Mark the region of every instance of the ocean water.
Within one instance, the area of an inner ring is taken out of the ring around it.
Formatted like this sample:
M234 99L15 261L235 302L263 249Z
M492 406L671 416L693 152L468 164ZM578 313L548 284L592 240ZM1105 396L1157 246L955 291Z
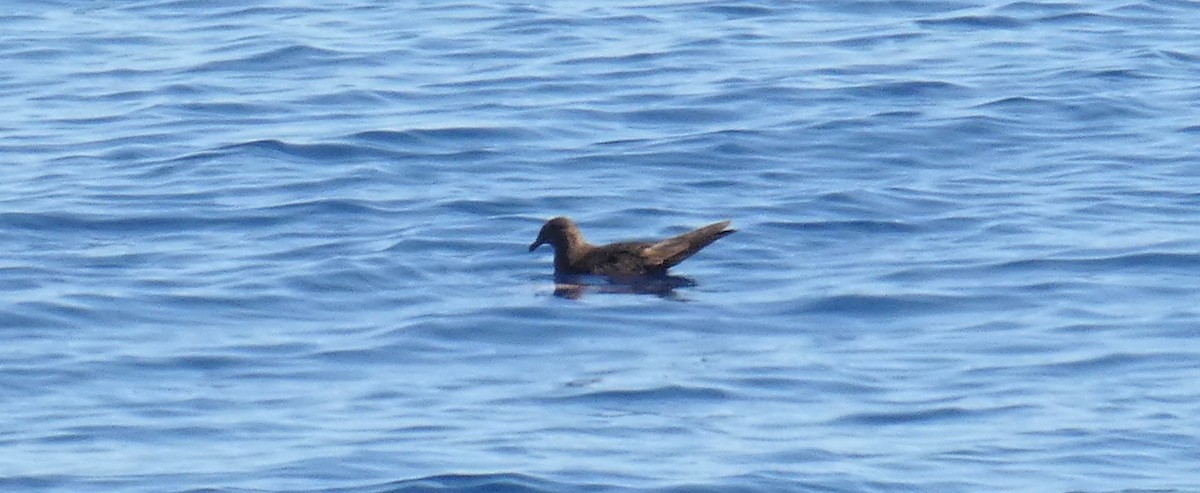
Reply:
M0 21L0 490L95 492L1085 492L1200 491L1200 3L1180 0L1042 1L284 2L144 0L127 2L33 1L8 5ZM548 249L526 252L543 220L573 216L593 242L662 237L727 218L738 230L672 270L691 281L665 293L626 293L597 282L571 297L557 296Z

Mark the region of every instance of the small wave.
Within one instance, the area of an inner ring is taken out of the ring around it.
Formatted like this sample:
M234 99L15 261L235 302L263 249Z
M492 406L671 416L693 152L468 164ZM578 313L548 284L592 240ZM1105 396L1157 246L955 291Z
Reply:
M1062 14L1049 16L1041 19L1041 22L1052 24L1074 24L1100 22L1110 22L1117 21L1113 17L1089 12L1073 12Z
M393 145L422 145L459 144L472 141L483 142L493 141L500 142L534 139L539 137L539 133L527 129L512 127L447 127L443 128L422 128L399 131L385 130L374 130L357 133L349 136L352 140Z
M5 52L5 56L11 61L23 60L34 61L52 61L61 59L70 52L64 49L41 47L32 47L25 49L13 50ZM7 18L12 21L12 16Z
M273 154L281 154L318 160L331 160L357 158L375 155L370 149L362 146L342 144L296 144L274 139L265 139L246 142L225 147L221 150L247 150L253 152L263 152Z
M953 93L957 93L966 89L965 86L943 81L901 81L897 82L888 82L857 86L846 89L861 96L876 97L916 97L920 98L947 97Z
M173 110L182 110L195 116L205 114L224 117L235 116L252 116L278 114L283 108L254 102L192 102L190 103L173 103L169 105L160 105L159 108L169 108Z
M225 216L171 215L122 216L102 214L30 213L0 213L0 228L45 232L90 232L113 233L159 233L206 229L230 226L239 227L276 225L287 221L291 218L274 215L229 215Z
M385 214L386 212L383 208L375 206L368 202L360 200L340 199L320 199L295 202L265 207L263 211L283 212L289 215L331 215L344 216L367 215Z
M1163 50L1161 54L1173 60L1183 62L1190 64L1200 63L1200 54L1187 53L1185 52L1174 50Z
M710 123L735 120L740 116L730 111L718 110L695 107L690 108L675 108L638 110L621 113L623 117L631 122L646 123Z
M0 309L0 327L11 328L61 328L65 326L73 327L78 326L84 326L88 320L86 312L81 319L76 311L73 316L78 319L74 322L63 319L64 314L60 310L49 304L27 305L18 304L9 309Z
M632 65L647 64L651 62L655 62L665 58L669 54L661 52L637 52L618 55L599 55L568 59L558 63L569 66L584 65L601 65L606 67Z
M330 50L300 45L293 45L247 55L242 57L216 61L207 62L193 68L194 72L221 72L226 71L244 73L258 73L277 70L298 69L310 69L314 67L325 67L332 63L345 61L349 59L345 54Z
M914 0L894 0L883 2L876 0L846 0L848 1L825 4L811 4L819 8L826 8L839 13L851 12L858 14L872 14L882 16L887 15L893 17L902 16L925 15L954 12L973 6L955 1L933 2Z
M827 314L844 314L882 316L924 314L940 314L950 311L964 310L964 305L978 301L968 297L937 295L899 295L839 295L825 297L805 305L801 310L806 313Z
M585 27L590 22L600 22L602 19L595 19L585 20L577 18L558 17L546 12L539 11L535 12L525 12L511 20L501 20L488 31L498 34L505 34L523 36L558 35ZM621 18L608 17L603 19L611 22L625 22L637 23L645 17L628 16Z
M762 227L776 228L785 230L822 232L837 231L845 231L865 233L914 233L920 231L919 227L912 224L900 221L851 220L833 221L799 222L790 222L770 221L761 223Z
M775 14L776 10L773 8L758 6L734 5L715 5L701 9L702 11L719 15L725 18L732 19L766 17Z
M1023 259L995 265L991 268L1003 271L1094 271L1098 269L1134 269L1155 268L1178 269L1193 269L1200 266L1200 254L1153 252L1145 252L1103 257L1062 258L1056 259Z
M993 108L1006 109L1010 110L1015 109L1025 111L1044 111L1047 107L1058 106L1053 102L1043 99L1025 96L1015 96L997 99L977 105L976 108Z
M1144 354L1128 353L1113 353L1091 356L1077 359L1047 363L1028 367L1027 371L1041 375L1053 375L1065 377L1079 376L1087 374L1102 374L1107 375L1132 371L1137 368L1166 364L1173 365L1188 361L1196 361L1196 355L1187 353L1178 353L1161 352Z
M1025 409L1030 406L1007 406L989 409L969 409L958 407L943 407L903 412L861 413L851 414L837 418L835 422L872 426L897 425L951 421L958 421L983 417Z
M564 400L597 403L656 403L668 405L682 401L724 401L730 399L731 395L726 391L714 388L704 387L694 387L678 385L665 386L645 389L620 389L591 392L562 397L557 400Z
M851 48L865 48L895 43L911 42L928 35L923 33L888 33L884 34L879 34L851 37L838 40L832 42L833 45Z
M1020 19L1014 17L997 15L969 15L935 19L918 20L916 24L927 27L946 27L980 29L982 28L1001 29L1013 29L1025 27L1028 23Z
M997 11L1010 12L1018 12L1028 14L1058 14L1072 12L1079 8L1079 4L1063 2L1046 2L1016 1L998 8Z
M30 491L67 490L79 488L74 477L66 475L47 475L27 476L15 475L11 476L0 477L0 489L7 491Z
M366 492L391 493L441 492L468 493L489 493L493 492L516 493L542 493L584 491L595 491L590 488L581 488L577 486L557 483L532 476L512 473L474 475L470 474L447 474L394 482L367 488L358 488L342 490L334 490L329 493L349 493Z

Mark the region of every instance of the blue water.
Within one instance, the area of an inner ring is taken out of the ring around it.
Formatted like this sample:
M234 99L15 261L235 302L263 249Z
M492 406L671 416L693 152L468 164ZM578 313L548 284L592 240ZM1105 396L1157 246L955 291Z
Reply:
M145 0L128 2L36 1L8 5L0 23L0 491L290 492L1077 492L1200 490L1200 58L1200 3L1175 0L1072 1L290 2L268 5L222 0ZM525 252L544 220L570 214L594 242L667 236L728 217L738 229L672 271L692 281L667 293L633 294L592 286L575 299L556 296L549 251Z

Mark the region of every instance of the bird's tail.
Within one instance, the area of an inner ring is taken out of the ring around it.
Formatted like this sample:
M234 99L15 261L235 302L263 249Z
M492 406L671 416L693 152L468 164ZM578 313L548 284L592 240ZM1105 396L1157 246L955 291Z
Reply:
M718 239L737 231L728 227L731 221L727 220L696 229L662 241L647 248L645 255L661 263L664 269L676 265Z

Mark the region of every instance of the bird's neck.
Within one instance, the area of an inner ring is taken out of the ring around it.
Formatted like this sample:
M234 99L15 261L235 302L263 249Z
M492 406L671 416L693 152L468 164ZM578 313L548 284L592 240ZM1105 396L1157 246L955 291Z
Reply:
M568 241L561 245L556 245L555 250L554 265L555 271L559 273L570 274L575 273L573 266L585 253L585 252L592 247L585 242L576 243Z

